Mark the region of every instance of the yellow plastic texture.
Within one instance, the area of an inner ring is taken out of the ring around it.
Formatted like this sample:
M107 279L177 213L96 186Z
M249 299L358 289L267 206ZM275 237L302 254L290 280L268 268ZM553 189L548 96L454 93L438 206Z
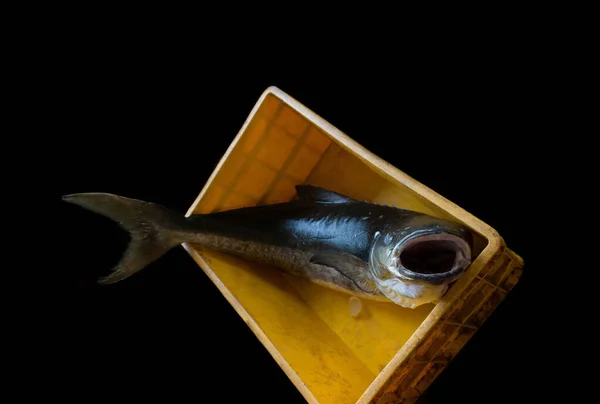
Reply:
M207 213L241 207L288 201L296 196L294 184L310 184L320 186L360 199L406 208L461 222L477 232L475 253L479 255L461 279L454 284L440 303L425 305L413 310L388 303L363 300L360 315L350 316L349 295L314 284L309 281L195 245L183 245L258 337L309 403L387 403L414 402L495 308L517 281L521 273L522 260L505 246L500 236L487 225L371 153L279 89L270 86L263 94L188 213Z

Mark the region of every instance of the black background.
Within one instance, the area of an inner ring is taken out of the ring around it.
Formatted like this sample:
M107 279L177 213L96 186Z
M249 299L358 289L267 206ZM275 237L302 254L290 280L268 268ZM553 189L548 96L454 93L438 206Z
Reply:
M52 167L58 170L51 180L61 228L57 263L45 275L58 285L51 293L60 306L43 319L52 326L44 330L54 362L44 369L57 376L60 394L78 399L123 396L139 399L162 397L170 402L203 401L208 393L218 395L226 402L244 402L253 399L271 403L304 402L300 394L222 295L181 246L174 249L158 261L122 283L100 288L94 282L118 261L127 244L128 236L109 220L60 201L60 195L79 192L108 192L159 203L184 213L192 203L261 94L270 85L277 86L379 156L494 227L510 247L525 259L525 274L519 284L423 396L423 402L506 402L518 397L539 395L542 385L529 377L546 353L537 345L543 329L536 302L540 292L536 278L542 271L534 249L538 234L531 217L539 200L539 168L531 161L536 149L527 144L538 135L537 123L546 117L537 104L544 95L537 71L509 61L439 68L435 65L414 65L407 73L388 63L381 73L328 67L323 59L289 69L294 60L285 61L259 53L226 62L182 49L129 47L106 49L68 48L52 57L53 73L40 78L44 86L44 101L52 111L46 124L52 131ZM55 370L53 363L63 364L62 371Z

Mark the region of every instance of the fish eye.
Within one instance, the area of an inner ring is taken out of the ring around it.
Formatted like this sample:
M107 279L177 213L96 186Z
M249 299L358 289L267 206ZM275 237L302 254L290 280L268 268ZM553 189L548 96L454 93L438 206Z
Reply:
M393 238L391 234L386 234L385 239L384 237L384 241L385 245L390 245L392 241Z

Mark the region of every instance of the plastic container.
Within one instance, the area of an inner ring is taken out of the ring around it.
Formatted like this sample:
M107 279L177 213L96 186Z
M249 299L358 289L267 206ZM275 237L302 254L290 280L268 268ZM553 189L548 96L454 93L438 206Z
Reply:
M461 222L476 232L475 253L479 254L460 280L453 284L440 303L408 309L389 303L363 300L360 312L356 317L349 314L349 295L328 289L269 267L265 267L191 244L183 245L256 335L309 403L397 403L414 402L465 344L519 280L523 265L521 258L508 249L498 233L480 220L386 162L374 155L278 88L270 87L262 95L187 214L212 212L241 207L287 201L295 197L294 185L306 183L324 187L357 198L383 204L389 204Z

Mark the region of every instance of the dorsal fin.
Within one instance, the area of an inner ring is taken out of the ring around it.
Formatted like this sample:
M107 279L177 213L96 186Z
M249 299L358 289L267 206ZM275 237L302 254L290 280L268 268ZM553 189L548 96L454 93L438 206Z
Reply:
M332 204L341 203L346 203L354 200L348 197L326 189L310 185L296 185L295 187L299 197L301 201L302 200L308 201L316 203Z

